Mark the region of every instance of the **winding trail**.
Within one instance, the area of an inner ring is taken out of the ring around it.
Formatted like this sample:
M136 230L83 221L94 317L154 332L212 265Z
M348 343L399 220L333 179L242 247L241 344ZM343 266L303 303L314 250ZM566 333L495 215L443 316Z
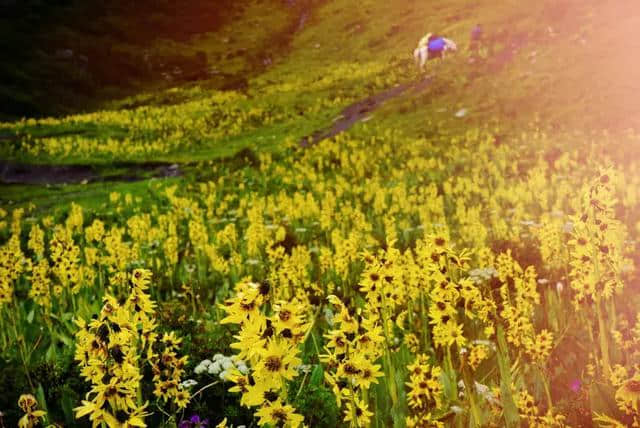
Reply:
M0 183L9 184L39 184L39 185L104 181L138 181L154 177L173 177L181 175L181 170L177 164L150 162L146 163L118 162L107 167L84 165L37 165L6 161L0 161ZM124 173L120 172L112 174L104 173L107 169L112 170L125 169Z
M331 127L319 130L308 136L303 137L299 142L300 147L305 148L309 147L325 139L333 137L351 128L354 124L363 119L379 107L386 101L399 96L408 90L420 91L426 88L431 82L431 76L428 76L418 81L400 84L350 105L343 110L338 118Z
M133 162L117 162L108 166L86 165L39 165L0 160L0 183L9 184L35 184L39 185L107 181L138 181L154 177L173 177L182 175L184 166L188 168L189 164L182 165L158 162L137 163ZM303 148L309 147L321 141L335 136L351 128L354 124L368 116L386 101L399 96L408 90L417 92L425 89L431 82L432 77L428 76L420 80L400 84L356 102L346 107L336 121L329 127L318 130L311 135L303 137L298 144Z

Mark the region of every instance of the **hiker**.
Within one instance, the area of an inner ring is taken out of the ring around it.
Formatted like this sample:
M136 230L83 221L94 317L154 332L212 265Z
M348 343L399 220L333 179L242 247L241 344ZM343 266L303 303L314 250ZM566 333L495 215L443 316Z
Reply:
M438 35L435 35L431 33L427 33L424 37L422 37L418 43L418 47L414 51L414 58L417 65L419 63L420 70L423 70L426 62L431 59L440 58L444 58L445 52L450 50L455 51L457 50L457 45L451 40Z
M470 38L470 51L474 51L478 50L482 42L483 36L483 29L481 25L480 24L476 24L471 31Z
M476 24L476 26L472 29L471 34L471 41L474 42L480 42L483 36L483 30L481 25L480 24Z

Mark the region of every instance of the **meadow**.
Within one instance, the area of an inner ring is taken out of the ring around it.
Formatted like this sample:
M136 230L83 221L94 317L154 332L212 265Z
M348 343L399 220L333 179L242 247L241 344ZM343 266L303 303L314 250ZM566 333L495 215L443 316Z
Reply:
M346 0L317 3L275 64L250 77L245 89L214 88L203 82L158 88L105 104L102 109L59 116L26 118L0 123L0 158L25 165L84 165L96 174L88 181L44 184L2 183L0 193L0 426L183 427L623 427L640 425L640 318L639 313L640 151L633 72L605 86L591 80L623 65L626 55L602 47L623 39L639 19L620 5L616 15L593 2L563 2L550 17L550 1L528 5L452 2L437 11L412 1L385 4L371 0L354 10ZM461 44L456 55L428 66L429 83L384 102L342 133L312 144L301 144L303 138L333 125L347 106L398 85L423 79L409 56L418 33L436 25ZM138 176L133 182L118 177L152 162L178 165L181 174L171 177ZM468 30L481 19L489 35L478 51L465 46ZM265 2L251 2L245 15L253 19Z

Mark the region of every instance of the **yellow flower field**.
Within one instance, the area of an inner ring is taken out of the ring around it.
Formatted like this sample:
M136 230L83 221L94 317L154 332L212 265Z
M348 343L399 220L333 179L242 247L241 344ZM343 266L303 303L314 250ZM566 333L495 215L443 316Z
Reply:
M481 4L473 14L458 0L435 12L412 1L389 4L367 0L354 12L347 1L305 2L312 12L272 66L252 76L245 89L213 89L202 82L140 94L96 111L0 122L1 157L0 210L0 427L315 427L640 427L640 136L634 127L602 127L622 98L597 86L591 95L602 100L594 110L585 100L558 102L564 92L533 90L530 85L587 93L577 69L586 54L574 46L602 30L598 5L574 6L576 25L558 10L548 17L550 1L528 6L525 18L518 6ZM422 19L438 23L461 43L458 53L430 64L424 75L414 69L405 41L422 29ZM77 183L32 185L4 179L11 161L35 175L38 165L84 167L94 175ZM466 32L475 18L513 24L477 51L463 44ZM126 175L154 162L175 163L180 174L168 177ZM568 24L556 30L532 25L555 20ZM334 137L317 138L336 124L346 124ZM566 89L549 70L577 85Z
M445 426L454 420L477 426L516 426L525 419L532 426L563 426L577 420L565 397L573 393L574 405L589 406L581 397L610 389L614 413L594 413L626 423L637 415L633 378L638 357L639 321L634 310L635 257L637 253L639 177L635 163L622 168L595 161L580 162L580 151L569 152L549 163L542 155L549 138L539 132L521 136L511 145L495 146L491 129L478 129L445 148L394 133L362 140L343 136L303 151L293 147L278 157L261 155L259 167L214 171L210 182L150 187L153 202L140 203L128 195L113 193L98 211L75 205L63 216L44 215L22 208L3 212L2 285L2 348L15 348L29 385L37 386L30 368L37 355L50 362L66 352L56 346L57 339L75 348L74 358L89 392L75 408L75 416L111 426L141 426L145 416L164 408L169 422L197 390L181 387L195 361L180 350L181 338L157 325L167 299L183 305L177 320L204 323L207 334L218 334L222 327L233 336L225 352L246 363L246 372L230 369L222 383L253 411L261 424L298 426L306 421L294 406L306 387L326 388L336 402L337 421L354 426L384 425L401 420L408 426ZM541 148L522 161L520 144ZM43 333L29 333L32 325L43 325ZM154 390L141 398L145 381ZM570 354L573 364L562 362Z

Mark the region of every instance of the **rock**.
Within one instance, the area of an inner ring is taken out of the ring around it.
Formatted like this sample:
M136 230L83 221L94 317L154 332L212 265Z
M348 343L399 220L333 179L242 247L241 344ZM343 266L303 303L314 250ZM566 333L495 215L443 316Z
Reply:
M393 36L398 33L399 33L401 27L400 26L396 24L397 25L393 25L386 34L386 35L388 38Z
M74 54L73 50L69 49L60 49L55 51L55 57L59 59L68 60L72 58L73 58Z
M467 115L468 111L466 108L462 108L455 113L455 117L460 118L461 118Z

